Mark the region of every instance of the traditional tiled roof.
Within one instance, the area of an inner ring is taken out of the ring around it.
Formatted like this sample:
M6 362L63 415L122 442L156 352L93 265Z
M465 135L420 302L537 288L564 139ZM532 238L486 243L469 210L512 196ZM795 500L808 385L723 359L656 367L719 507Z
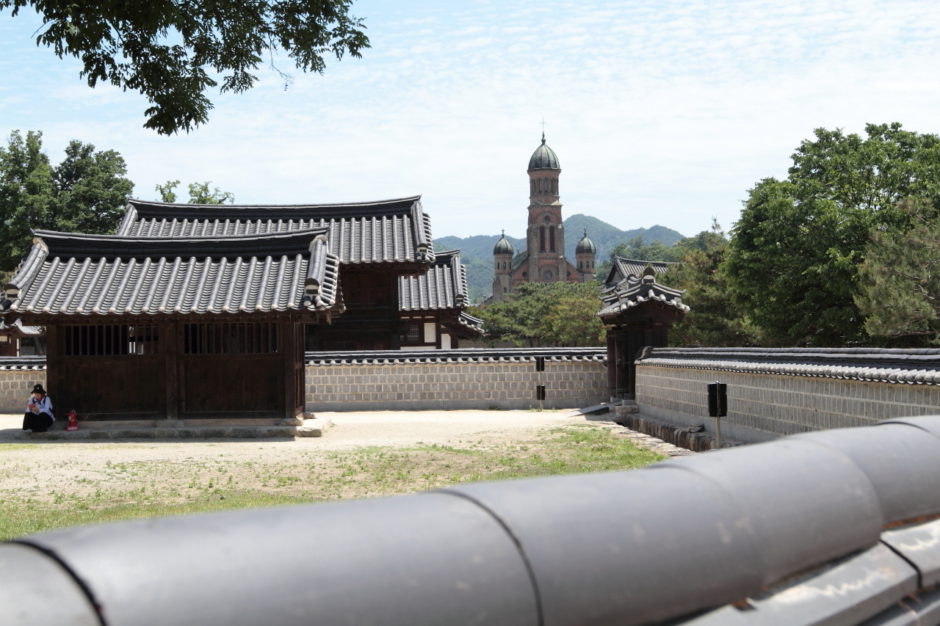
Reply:
M16 319L13 323L7 324L5 320L0 320L0 333L4 333L26 337L34 337L42 335L43 331L42 327L24 325L20 319Z
M403 276L399 278L399 310L406 311L451 309L464 308L468 303L468 293L465 268L460 260L459 250L437 252L435 261L426 272L415 276Z
M473 333L482 335L483 331L483 320L462 311L458 317L458 323Z
M141 238L185 237L192 238L261 235L311 229L324 229L331 253L347 264L396 263L429 263L434 259L429 218L423 213L419 196L372 202L333 204L282 205L210 205L172 204L130 200L124 217L117 231L118 235Z
M306 365L346 365L351 364L386 365L447 362L460 364L467 363L531 363L540 358L552 362L587 361L602 363L607 359L606 347L545 347L541 348L480 348L439 350L414 352L397 350L375 351L313 351L305 353Z
M683 291L673 289L657 283L655 279L656 268L646 267L641 277L632 274L612 287L604 291L601 295L603 306L597 315L603 319L614 318L630 309L649 302L658 302L676 309L684 313L689 311L689 307L682 303L681 296Z
M338 258L329 251L323 228L277 234L202 238L147 238L36 231L33 249L5 290L0 312L51 315L117 315L262 312L297 310L327 310L341 308L337 298Z
M482 334L482 321L462 311L469 303L465 266L461 262L459 250L437 252L435 261L426 272L415 276L400 276L399 281L399 310L406 313L424 311L460 311L456 322L473 334Z
M0 357L0 370L31 370L40 371L46 369L46 355L31 355L29 356L12 356Z
M627 279L631 276L638 277L642 276L647 266L651 267L656 274L661 274L668 270L674 263L669 262L628 259L620 256L616 257L605 282L606 287L611 287L616 284Z
M709 370L742 373L852 380L886 383L920 385L940 385L940 349L821 348L648 348L637 360L646 366Z

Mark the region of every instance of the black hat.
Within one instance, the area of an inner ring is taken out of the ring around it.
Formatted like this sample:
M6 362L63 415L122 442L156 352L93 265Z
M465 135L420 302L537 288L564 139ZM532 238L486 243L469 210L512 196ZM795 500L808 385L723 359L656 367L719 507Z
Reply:
M33 388L32 393L40 393L38 394L46 395L46 391L44 389L42 385L37 383Z

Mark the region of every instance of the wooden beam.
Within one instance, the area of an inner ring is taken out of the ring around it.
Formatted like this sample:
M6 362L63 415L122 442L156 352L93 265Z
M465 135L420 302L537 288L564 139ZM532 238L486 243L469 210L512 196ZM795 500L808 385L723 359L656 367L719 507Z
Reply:
M297 325L290 320L282 320L278 323L281 346L284 388L283 393L283 417L287 419L296 418L295 399L296 395L295 362L299 351L297 346L298 340L295 330Z
M54 326L46 327L46 384L45 388L55 402L57 398L56 394L59 387L58 382L60 373L59 371L61 364L61 345L59 329ZM58 398L63 403L73 401L67 398ZM64 409L68 411L69 407ZM64 406L64 404L58 406Z
M179 382L179 350L180 338L178 332L179 326L174 320L160 324L160 348L163 353L165 384L165 415L167 419L175 420L179 418L179 399L180 395Z

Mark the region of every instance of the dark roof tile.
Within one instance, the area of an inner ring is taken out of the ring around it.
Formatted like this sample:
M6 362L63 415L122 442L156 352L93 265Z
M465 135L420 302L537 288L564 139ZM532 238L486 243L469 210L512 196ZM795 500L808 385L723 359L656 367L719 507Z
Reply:
M257 312L334 309L337 305L337 280L339 261L329 250L323 229L259 236L153 239L37 231L35 244L26 261L7 287L2 308L11 312L58 315L94 315Z
M434 258L429 217L423 213L419 196L374 202L335 204L282 205L207 205L171 204L131 200L117 233L124 236L142 238L177 237L193 238L262 235L312 229L325 229L331 252L344 263L359 264L388 263L429 263Z
M403 276L399 278L399 310L406 311L452 309L460 309L468 305L468 294L465 268L461 262L458 251L437 252L435 261L427 272L414 276Z

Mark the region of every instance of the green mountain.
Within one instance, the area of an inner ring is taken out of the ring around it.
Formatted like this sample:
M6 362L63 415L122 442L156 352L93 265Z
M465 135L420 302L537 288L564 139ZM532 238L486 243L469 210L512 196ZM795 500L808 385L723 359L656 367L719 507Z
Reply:
M575 214L564 220L565 238L565 254L573 263L575 246L586 230L589 237L598 249L598 263L607 258L614 247L640 235L645 243L659 242L670 247L685 236L671 229L657 225L647 229L642 228L625 231L596 218L581 214ZM490 295L493 276L493 263L492 250L500 235L476 235L468 237L445 236L434 240L434 247L438 250L460 249L462 261L466 266L471 302L477 303ZM506 236L518 253L525 248L525 240Z

